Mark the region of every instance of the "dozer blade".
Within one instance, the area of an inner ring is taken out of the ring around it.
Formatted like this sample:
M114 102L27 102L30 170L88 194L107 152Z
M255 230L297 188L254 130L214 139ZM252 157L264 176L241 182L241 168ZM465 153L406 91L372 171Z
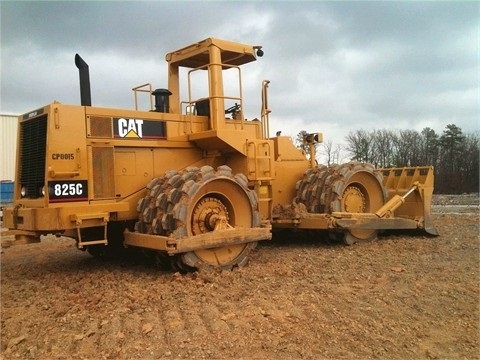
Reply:
M397 218L405 218L417 221L423 224L423 229L428 233L432 235L439 235L433 224L431 217L431 204L434 186L434 170L432 166L424 167L386 168L380 169L383 175L383 184L388 191L388 197L387 202L398 196L405 198L403 204L394 210L394 216ZM410 192L412 188L416 188L415 191Z

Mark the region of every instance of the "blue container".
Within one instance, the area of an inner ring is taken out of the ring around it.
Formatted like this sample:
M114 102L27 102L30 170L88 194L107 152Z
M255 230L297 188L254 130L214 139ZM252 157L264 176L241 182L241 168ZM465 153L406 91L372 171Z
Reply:
M0 181L0 202L2 206L13 202L14 182L12 181Z

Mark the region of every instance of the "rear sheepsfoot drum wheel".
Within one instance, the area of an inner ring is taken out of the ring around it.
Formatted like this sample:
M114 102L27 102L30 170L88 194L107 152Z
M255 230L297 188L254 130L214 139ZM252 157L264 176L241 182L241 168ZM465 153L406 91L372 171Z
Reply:
M139 219L136 225L136 231L173 237L177 239L185 238L187 242L189 237L231 227L241 227L245 228L260 227L261 223L258 211L258 200L255 192L247 188L247 178L242 173L234 176L228 166L220 166L216 171L208 165L201 168L188 168L181 172L167 172L164 178L154 181L146 187L150 190L145 198L138 203ZM188 270L205 267L212 267L224 269L230 269L236 266L242 266L247 262L250 251L256 246L256 242L252 242L205 249L200 249L171 257L174 269L181 270Z
M297 183L297 194L296 201L305 204L309 212L330 214L334 212L363 213L374 213L386 202L387 192L382 183L382 176L380 172L376 171L372 165L354 162L344 164L330 167L321 166L314 169L310 169L305 173L304 178ZM351 229L337 233L331 234L335 238L340 237L346 244L350 245L359 241L369 241L377 238L378 230L374 229Z

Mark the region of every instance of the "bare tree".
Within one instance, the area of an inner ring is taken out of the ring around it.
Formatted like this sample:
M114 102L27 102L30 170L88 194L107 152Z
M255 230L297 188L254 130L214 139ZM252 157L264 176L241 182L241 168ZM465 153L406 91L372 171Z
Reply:
M393 143L395 147L395 166L403 167L404 166L416 166L419 164L420 144L420 136L417 131L411 130L400 130L398 134L393 138Z
M344 162L344 159L342 155L343 148L341 144L336 144L335 149L333 152L333 163L336 164L340 164Z
M364 130L356 130L355 132L351 132L347 135L346 139L347 143L346 149L349 153L351 155L351 159L354 160L364 162L371 162L374 152L372 147L373 141L372 136Z
M325 165L329 166L334 162L333 157L334 159L333 147L333 143L331 140L327 140L322 144L323 150L323 154L325 155L327 162L327 164Z
M373 164L378 167L389 167L393 164L394 158L394 154L393 141L394 137L391 131L385 129L381 130L374 130L373 134L374 148L375 152Z
M328 141L323 142L321 146L323 151L322 152L322 153L325 157L326 161L326 165L329 166L335 164L341 164L343 161L342 157L341 159L342 153L342 149L343 149L341 144L335 144L330 140L326 140Z

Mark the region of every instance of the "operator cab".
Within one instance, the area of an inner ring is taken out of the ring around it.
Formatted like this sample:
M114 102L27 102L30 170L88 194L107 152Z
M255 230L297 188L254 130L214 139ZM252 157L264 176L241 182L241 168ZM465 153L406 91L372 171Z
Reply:
M242 104L243 100L242 91L240 65L254 61L264 54L260 46L252 46L213 38L209 38L166 55L166 60L169 64L168 81L168 87L172 94L170 98L170 112L175 113L191 114L208 117L210 130L224 128L225 120L235 120L244 121ZM183 100L180 96L180 78L185 70L188 78L187 87L188 99Z

